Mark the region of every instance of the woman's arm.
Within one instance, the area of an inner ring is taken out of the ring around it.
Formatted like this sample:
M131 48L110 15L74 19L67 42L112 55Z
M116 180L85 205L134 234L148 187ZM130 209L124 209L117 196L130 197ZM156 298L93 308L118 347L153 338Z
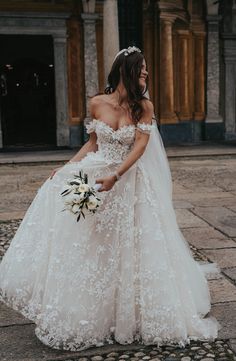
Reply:
M148 143L149 138L149 134L143 133L137 129L136 134L135 141L132 149L126 158L118 168L116 172L117 176L122 176L143 154ZM154 109L153 108L153 104L148 100L144 100L142 103L144 110L143 115L139 122L146 124L151 124ZM102 178L96 180L96 183L102 183L102 188L101 186L100 191L105 191L110 190L113 186L117 179L117 177L115 174L110 176Z

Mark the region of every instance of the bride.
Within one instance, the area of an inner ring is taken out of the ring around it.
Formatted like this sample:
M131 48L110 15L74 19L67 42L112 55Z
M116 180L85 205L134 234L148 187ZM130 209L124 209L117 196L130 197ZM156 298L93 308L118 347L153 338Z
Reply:
M166 154L153 115L153 105L145 96L148 74L144 57L138 48L131 47L120 51L115 58L108 79L109 83L104 93L93 97L90 102L90 112L93 119L86 127L90 137L86 144L66 165L54 172L41 187L26 214L0 266L0 299L36 323L35 334L45 344L54 348L74 351L115 342L126 344L137 341L146 345L172 343L183 346L193 340L216 339L219 326L214 318L206 316L210 309L210 299L206 276L206 272L213 270L214 266L209 264L202 265L195 261L177 223L172 201L172 182ZM81 170L86 173L90 184L100 183L100 206L96 212L77 222L72 213L63 211L61 192L67 181Z

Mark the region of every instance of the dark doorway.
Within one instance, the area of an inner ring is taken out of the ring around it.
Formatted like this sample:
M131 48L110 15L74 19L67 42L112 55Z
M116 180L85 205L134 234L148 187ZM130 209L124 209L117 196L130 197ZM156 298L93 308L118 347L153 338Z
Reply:
M143 0L118 0L118 11L119 27L120 49L135 45L141 49L143 44L142 33L143 28L142 26L143 20L142 16L143 10L142 8L143 4Z
M56 145L56 120L55 97L53 39L49 36L0 35L0 79L1 85L0 108L0 114L3 136L3 143L4 147L30 147L39 146L46 147Z

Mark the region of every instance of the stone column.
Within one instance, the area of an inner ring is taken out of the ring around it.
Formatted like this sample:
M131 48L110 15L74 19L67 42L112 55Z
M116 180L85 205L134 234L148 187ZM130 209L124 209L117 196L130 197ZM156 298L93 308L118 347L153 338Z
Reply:
M207 61L207 110L206 123L215 123L222 122L223 120L220 114L220 106L219 108L220 100L220 65L219 42L219 22L221 17L217 15L208 15L207 19L208 27L208 38Z
M224 107L225 129L225 140L236 140L236 4L234 0L227 10L225 16L228 17L223 20L229 22L229 24L224 24L224 33L221 35L223 39L223 43L224 65L225 63L224 70L225 70L224 77L225 90L224 93Z
M117 0L105 0L103 7L103 38L104 68L105 84L115 56L119 49L119 34L118 17L118 13Z
M2 126L1 111L1 103L0 106L0 148L3 148L3 141Z
M194 96L195 94L194 101L194 119L198 121L203 121L205 118L205 65L204 61L205 51L205 32L201 31L194 30Z
M96 26L95 28L97 17L98 19L98 14L92 13L84 13L81 15L84 22L84 45L85 79L85 84L86 106L86 116L84 122L88 122L90 120L89 107L88 109L89 101L90 97L94 95L98 92L98 71L97 58L96 35Z
M160 66L160 89L161 87L160 96L160 120L161 124L168 123L177 123L177 117L174 110L174 85L173 62L173 53L172 30L172 26L175 18L163 18L161 14L161 33L160 35L161 39Z
M176 96L178 105L179 119L181 120L185 120L189 121L191 119L192 115L191 93L190 91L191 73L190 69L191 65L190 41L190 37L189 30L177 30L177 45L176 43L177 50L177 60L176 58L177 66L177 72L176 77L178 80L176 86L177 93Z
M205 132L206 139L213 139L217 140L222 138L223 130L223 119L220 113L220 56L219 27L219 23L221 18L218 14L218 3L213 0L207 0L207 28L208 32L207 37L207 89L206 100L207 98L206 107Z
M224 100L225 106L225 140L236 140L236 34L223 34L224 42L224 50L225 72L225 102Z
M56 105L57 131L56 129L57 139L57 146L70 146L69 134L68 113L68 94L67 87L68 89L67 78L67 41L66 37L60 37L54 36L54 53L55 75L55 85Z

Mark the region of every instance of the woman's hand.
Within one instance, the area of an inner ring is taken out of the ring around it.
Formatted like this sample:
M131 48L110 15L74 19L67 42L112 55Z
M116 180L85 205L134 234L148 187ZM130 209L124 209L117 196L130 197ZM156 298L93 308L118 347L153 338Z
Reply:
M110 175L112 176L109 176L102 178L97 179L95 183L101 183L102 185L100 189L98 190L99 192L104 191L109 191L114 185L116 181L117 180L115 175Z
M51 174L50 177L50 179L52 179L56 173L58 171L62 168L60 167L55 169L54 169Z

